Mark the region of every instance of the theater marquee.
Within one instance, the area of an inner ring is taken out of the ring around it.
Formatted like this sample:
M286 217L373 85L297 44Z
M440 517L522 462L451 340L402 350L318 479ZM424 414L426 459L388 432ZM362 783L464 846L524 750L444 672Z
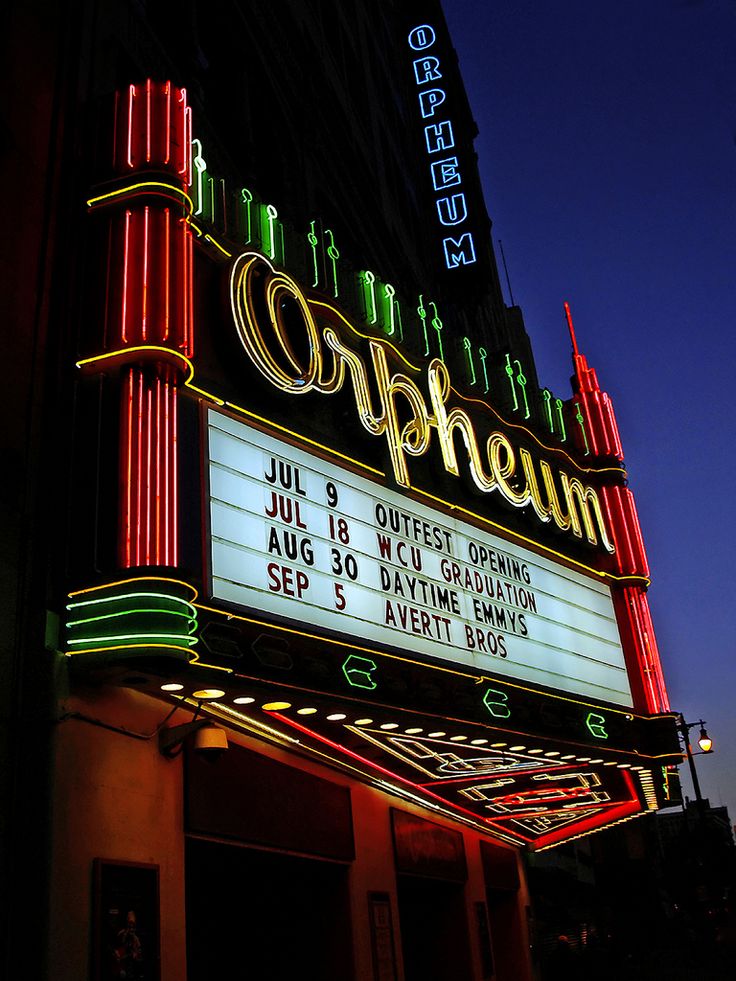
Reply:
M461 374L460 337L443 344L436 304L421 293L416 309L389 284L340 264L334 234L316 221L286 238L276 207L208 172L183 89L150 80L117 95L112 180L96 187L87 204L99 217L107 262L103 335L76 363L96 384L80 383L80 420L90 423L89 440L78 437L84 521L89 523L88 579L70 589L65 644L71 670L207 712L222 723L298 751L506 841L541 849L649 811L678 796L671 769L681 760L647 605L648 567L610 402L576 351L576 390L565 411L582 438L568 441L564 427L527 422L530 413L502 416L497 401ZM450 231L448 266L465 265L475 249L454 147L427 142L438 219ZM453 122L433 30L426 24L412 31L409 42L425 136L449 140ZM371 287L362 313L357 300Z

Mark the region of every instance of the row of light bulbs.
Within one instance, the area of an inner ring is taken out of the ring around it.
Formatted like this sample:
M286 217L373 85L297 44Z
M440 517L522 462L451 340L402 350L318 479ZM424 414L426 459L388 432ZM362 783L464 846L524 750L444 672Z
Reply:
M488 745L492 749L507 750L511 752L524 752L531 756L542 756L551 760L582 763L642 771L644 767L625 762L621 763L611 760L577 755L573 753L563 754L556 750L545 751L540 748L529 748L524 744L510 745L505 741L492 742L482 737L468 740L467 735L459 734L448 737L451 742L466 742L474 746ZM226 693L223 689L208 688L194 691L190 697L198 701L216 701L225 697ZM292 703L284 700L265 701L260 707L263 711L270 712L286 711L294 707ZM172 682L161 685L161 690L170 694L175 694L184 690L184 684ZM235 705L246 705L255 704L256 698L249 696L238 696L233 699ZM336 712L325 716L328 722L344 722L347 718L346 713ZM296 715L307 716L318 714L319 709L312 707L296 708ZM357 727L366 727L374 724L374 720L368 717L355 719L351 724ZM379 724L378 728L385 731L393 731L402 728L396 721ZM410 727L403 730L403 735L418 735L424 733L424 727ZM438 739L447 737L447 732L438 730L426 733L427 738Z

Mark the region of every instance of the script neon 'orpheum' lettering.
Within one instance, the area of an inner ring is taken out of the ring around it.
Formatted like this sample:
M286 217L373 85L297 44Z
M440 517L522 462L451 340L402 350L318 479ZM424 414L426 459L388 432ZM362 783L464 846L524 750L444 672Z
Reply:
M392 372L389 362L392 347L377 339L369 339L370 364L341 337L329 321L330 308L321 302L325 322L318 323L313 306L295 281L258 253L246 252L233 261L230 278L231 305L237 332L247 353L264 378L281 391L292 395L337 393L350 377L359 421L370 434L385 437L397 485L411 487L408 458L424 455L435 432L446 471L460 477L455 438L459 434L467 454L466 466L473 483L482 493L496 493L515 509L530 506L538 520L613 553L615 549L609 537L596 490L561 470L555 475L548 461L535 459L526 447L515 447L503 432L493 430L481 444L472 417L460 406L446 407L451 391L450 373L443 362L434 358L427 367L427 388L430 405L416 382L401 372Z

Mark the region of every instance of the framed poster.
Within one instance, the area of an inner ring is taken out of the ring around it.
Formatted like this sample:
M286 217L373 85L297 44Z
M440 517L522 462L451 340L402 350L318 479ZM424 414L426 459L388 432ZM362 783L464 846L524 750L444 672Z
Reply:
M160 981L159 883L159 866L106 859L94 859L93 866L92 948L92 978L96 981Z
M390 899L388 893L368 892L368 899L372 950L373 956L374 981L396 981L397 977L393 929Z

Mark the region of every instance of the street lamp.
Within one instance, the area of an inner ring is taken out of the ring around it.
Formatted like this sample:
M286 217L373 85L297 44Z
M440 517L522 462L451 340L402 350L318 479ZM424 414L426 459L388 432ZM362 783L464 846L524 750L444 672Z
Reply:
M681 713L679 716L678 729L683 741L689 766L698 809L702 812L703 800L693 758L696 755L707 754L713 752L713 743L705 728L705 722L701 719L693 723L687 723ZM702 752L694 754L691 749L689 738L689 730L700 725L700 732L698 740L698 744Z
M703 753L706 754L712 752L712 748L713 742L702 724L701 725L700 732L698 740L698 744Z

